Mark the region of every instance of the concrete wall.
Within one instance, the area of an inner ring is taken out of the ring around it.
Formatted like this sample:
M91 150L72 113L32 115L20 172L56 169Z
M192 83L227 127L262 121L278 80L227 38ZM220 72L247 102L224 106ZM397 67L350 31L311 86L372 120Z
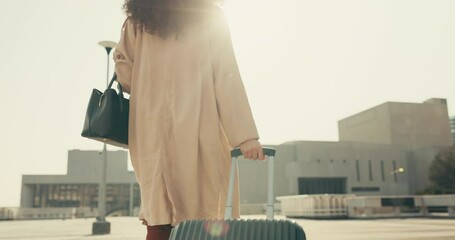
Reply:
M25 184L23 179L21 190L21 195L20 206L24 208L29 208L33 207L33 192L29 184ZM24 180L24 177L23 178Z
M339 133L340 141L349 141L371 143L390 144L407 148L418 149L422 147L433 146L450 146L452 143L447 106L445 99L430 99L422 103L406 103L388 102L339 121Z
M427 146L448 146L452 145L450 125L448 114L447 105L437 102L430 101L421 104L409 103L389 103L391 127L390 131L392 135L390 144L396 145L400 145L411 148L419 148Z
M391 140L389 108L389 104L385 103L380 105L343 119L338 122L339 136L340 141L349 141L369 143L386 144L390 144Z
M452 140L452 144L455 144L455 116L453 116L450 118L451 128Z
M345 177L347 180L347 193L353 193L365 195L407 193L407 172L397 174L397 180L395 183L395 177L392 173L395 168L403 167L407 168L406 152L388 145L365 144L357 143L325 142L295 142L296 154L295 160L287 163L286 170L286 174L290 181L293 188L289 195L297 194L297 183L299 177ZM379 192L354 192L350 189L354 187L380 187ZM357 175L357 161L359 165L359 175ZM383 171L381 165L381 160L383 163ZM370 174L370 163L371 165L371 177Z
M410 194L414 194L418 191L420 191L430 185L430 179L429 181L428 171L431 163L442 147L427 147L408 152L408 160L409 186L410 190Z

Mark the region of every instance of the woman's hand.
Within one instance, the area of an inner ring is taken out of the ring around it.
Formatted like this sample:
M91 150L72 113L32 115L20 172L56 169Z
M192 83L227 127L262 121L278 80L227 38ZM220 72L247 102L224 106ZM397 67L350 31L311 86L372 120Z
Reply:
M244 157L244 158L254 160L260 159L258 160L264 160L265 158L263 151L262 146L257 139L250 139L252 140L248 140L240 144L239 147Z

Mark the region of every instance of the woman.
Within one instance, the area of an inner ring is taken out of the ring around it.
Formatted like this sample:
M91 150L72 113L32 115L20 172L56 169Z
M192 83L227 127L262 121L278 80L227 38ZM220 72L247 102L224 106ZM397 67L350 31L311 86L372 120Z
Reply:
M255 160L264 158L259 138L236 62L226 19L213 0L126 0L124 8L128 18L123 25L121 38L114 54L115 66L119 81L125 90L130 93L129 149L132 163L141 191L141 208L140 217L147 226L147 239L167 239L172 227L184 220L195 219L223 219L230 165L230 150L234 147L239 147L246 158ZM233 217L239 217L239 208L238 187L236 186Z

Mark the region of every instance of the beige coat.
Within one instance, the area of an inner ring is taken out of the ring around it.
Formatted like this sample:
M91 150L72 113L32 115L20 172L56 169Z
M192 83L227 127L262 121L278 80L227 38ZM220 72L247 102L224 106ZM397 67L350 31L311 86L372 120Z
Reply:
M210 219L223 218L230 166L230 150L247 140L259 138L236 61L226 20L220 9L210 10L203 24L197 24L175 37L160 38L159 36L146 33L134 26L131 20L127 19L124 24L120 41L114 56L119 81L130 95L129 149L132 163L141 191L141 209L140 218L146 221L148 225L176 224L184 220L193 219ZM236 185L233 217L239 217L239 204L238 189Z

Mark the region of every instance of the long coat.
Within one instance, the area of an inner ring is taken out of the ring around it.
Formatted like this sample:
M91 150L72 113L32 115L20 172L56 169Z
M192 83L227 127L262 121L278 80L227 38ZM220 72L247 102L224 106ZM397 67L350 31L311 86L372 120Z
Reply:
M167 224L175 225L184 220L195 219L223 219L230 166L230 150L247 140L259 138L236 61L226 19L220 9L214 9L204 13L206 17L203 22L187 28L177 35L163 38L158 35L148 33L138 28L131 19L127 19L123 25L121 38L114 54L115 66L119 81L125 90L130 93L129 148L131 160L141 192L141 206L140 219L145 220L149 226ZM239 204L238 187L236 183L234 198L234 217L239 217Z

